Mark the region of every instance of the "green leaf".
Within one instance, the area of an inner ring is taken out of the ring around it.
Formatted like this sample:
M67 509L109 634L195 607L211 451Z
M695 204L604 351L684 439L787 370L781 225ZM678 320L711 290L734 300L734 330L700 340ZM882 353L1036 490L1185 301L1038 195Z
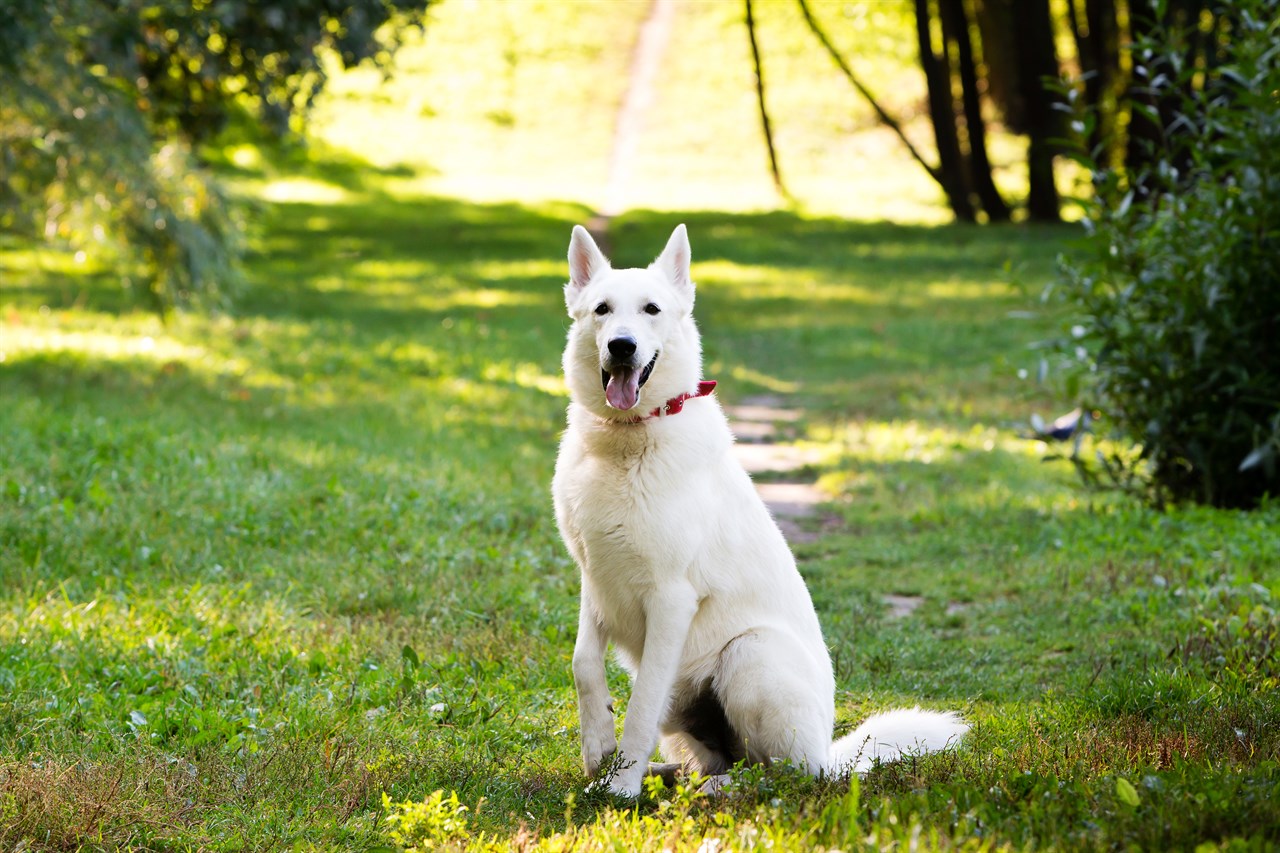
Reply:
M403 646L401 654L403 662L409 667L416 670L420 667L420 660L414 649L409 644Z
M1123 802L1131 807L1137 807L1140 803L1140 797L1134 786L1127 780L1122 777L1118 777L1116 783L1116 792L1119 799Z

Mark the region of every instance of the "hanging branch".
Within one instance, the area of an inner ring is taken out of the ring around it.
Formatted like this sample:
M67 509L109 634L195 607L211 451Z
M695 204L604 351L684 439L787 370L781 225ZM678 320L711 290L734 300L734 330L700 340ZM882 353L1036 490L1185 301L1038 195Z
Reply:
M755 74L757 98L760 118L768 153L772 177L777 191L785 199L791 198L783 182L773 139L770 119L766 108L764 79L760 54L757 42L752 0L745 0L745 18L752 55Z
M881 122L896 134L916 161L941 185L945 187L942 175L938 168L928 163L906 136L898 122L884 110L872 94L857 78L814 18L805 0L796 0L809 27L847 79L872 107Z

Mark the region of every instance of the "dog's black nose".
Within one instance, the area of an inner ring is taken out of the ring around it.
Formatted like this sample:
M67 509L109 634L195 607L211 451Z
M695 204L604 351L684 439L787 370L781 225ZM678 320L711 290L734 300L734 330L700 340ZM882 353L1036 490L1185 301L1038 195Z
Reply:
M633 338L625 337L619 337L609 341L608 348L611 355L615 360L623 360L630 359L634 354L637 348L636 342Z

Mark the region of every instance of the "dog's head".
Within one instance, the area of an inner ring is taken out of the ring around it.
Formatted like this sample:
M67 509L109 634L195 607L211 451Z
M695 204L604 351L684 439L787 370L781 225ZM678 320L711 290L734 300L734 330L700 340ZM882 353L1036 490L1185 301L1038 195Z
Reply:
M690 277L690 249L685 226L678 225L660 256L647 268L614 270L584 227L574 226L568 254L570 277L565 289L566 305L573 322L564 359L566 380L573 400L602 418L627 421L645 415L678 394L694 391L701 374L701 348L693 318L694 286Z

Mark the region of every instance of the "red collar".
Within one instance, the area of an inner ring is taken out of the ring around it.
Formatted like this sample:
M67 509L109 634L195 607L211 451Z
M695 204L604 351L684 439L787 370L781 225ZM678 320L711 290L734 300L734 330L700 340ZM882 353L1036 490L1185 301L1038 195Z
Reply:
M650 418L665 415L673 415L681 412L686 401L692 399L708 396L712 394L717 384L715 380L699 381L696 393L684 393L667 401L664 405L653 410L650 414Z

